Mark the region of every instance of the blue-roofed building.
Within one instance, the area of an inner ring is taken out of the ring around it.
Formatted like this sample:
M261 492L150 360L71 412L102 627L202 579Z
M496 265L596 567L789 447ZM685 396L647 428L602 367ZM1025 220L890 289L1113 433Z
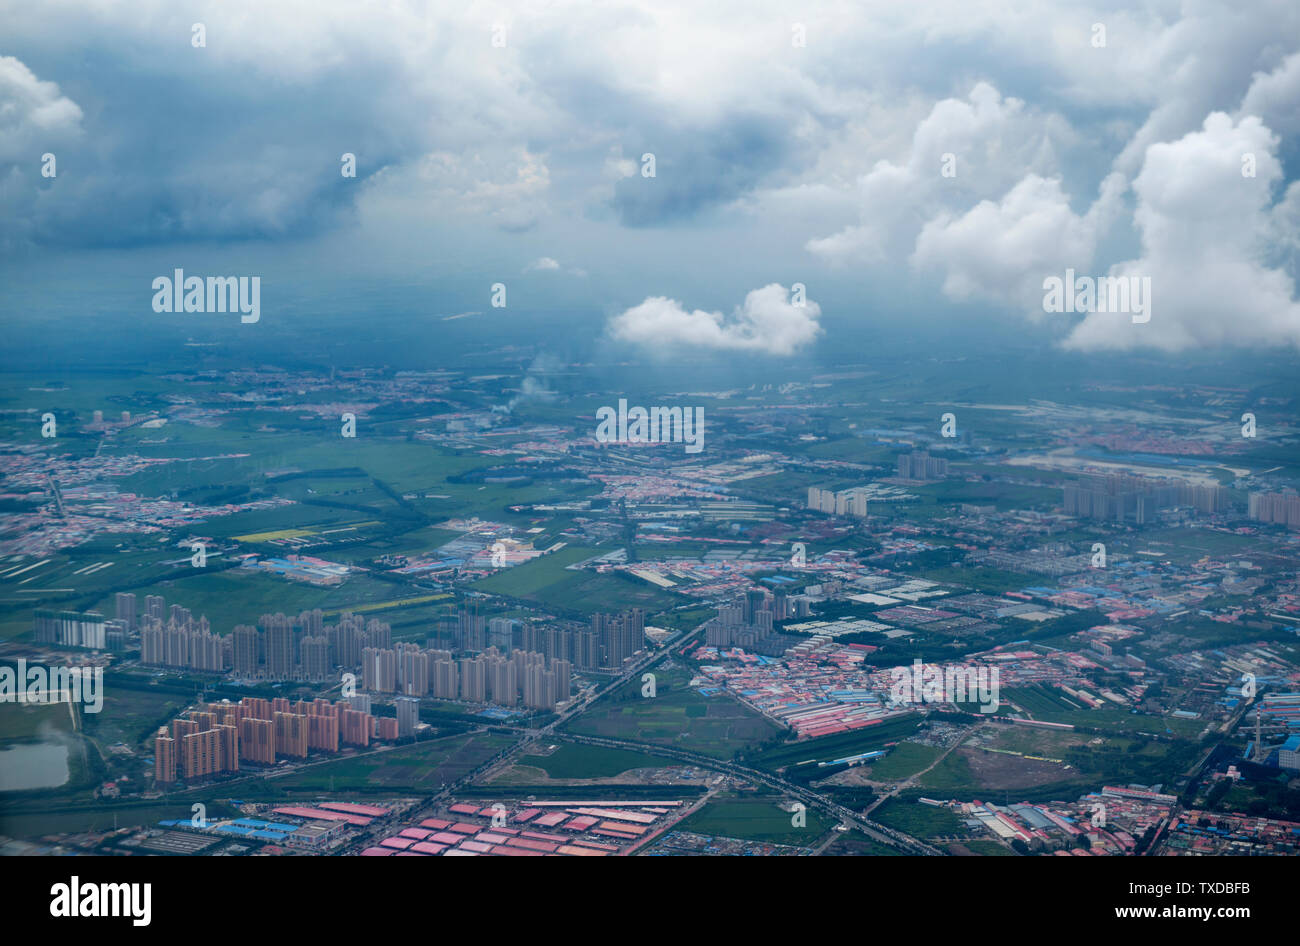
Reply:
M233 834L244 836L250 836L254 833L254 829L250 827L233 824L221 824L212 829L220 833Z

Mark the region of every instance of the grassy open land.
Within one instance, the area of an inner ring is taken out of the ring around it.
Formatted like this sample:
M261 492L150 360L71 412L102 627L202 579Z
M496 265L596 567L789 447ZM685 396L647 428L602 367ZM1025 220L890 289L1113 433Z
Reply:
M114 827L152 826L163 820L191 817L191 800L169 802L98 803L94 802L66 805L48 801L39 810L13 811L0 806L0 835L24 839L35 839L48 834L87 832L110 830ZM217 802L204 800L208 818L213 819L237 816L237 810Z
M782 730L773 723L723 693L709 698L688 686L692 674L681 667L666 671L656 669L657 696L643 699L640 679L634 680L598 701L583 714L565 725L564 730L578 734L619 738L691 750L721 759L731 759L736 752L778 736Z
M596 488L541 482L530 485L455 483L448 478L497 464L498 459L458 453L422 443L380 436L361 419L358 438L342 439L335 419L276 420L284 429L261 431L249 427L248 416L230 415L218 429L171 423L156 431L125 430L112 446L112 451L158 457L197 457L247 453L237 458L173 463L127 478L124 487L146 496L196 488L196 483L245 484L259 491L301 501L326 500L379 509L402 507L406 515L433 519L471 515L501 519L509 505L544 501L591 491ZM251 524L252 514L229 517L236 528L221 535L249 534L299 526L322 512L302 513L303 505L298 515L267 517L261 527ZM266 476L286 470L306 471L307 476ZM323 522L348 511L327 508Z
M565 581L579 573L567 570L567 566L592 558L600 553L599 549L577 546L567 546L557 551L505 569L474 583L476 590L522 598L534 596L552 586Z
M1102 737L1078 731L1047 730L1015 725L998 725L985 728L971 740L971 744L977 743L991 747L1046 758L1062 758L1071 749L1096 740L1100 744L1117 741L1122 737Z
M905 856L904 852L880 843L868 835L856 830L840 833L822 854L826 856Z
M940 793L943 798L950 794L954 795L977 791L981 784L971 769L967 758L960 749L951 753L941 762L922 777L918 782L929 794Z
M807 456L819 459L833 459L868 464L873 463L896 466L897 449L876 445L863 438L855 436L849 436L841 439L815 443L802 450Z
M907 714L870 727L810 740L786 741L751 754L747 760L748 764L771 771L795 771L803 764L823 762L884 748L888 742L900 741L916 732L922 718L919 714Z
M1236 783L1224 793L1222 782L1216 783L1209 791L1204 801L1206 810L1231 812L1260 817L1291 821L1300 820L1300 789L1290 788L1282 782Z
M1200 755L1200 744L1191 741L1161 742L1138 738L1121 737L1090 740L1088 744L1070 747L1063 755L1065 761L1079 771L1108 783L1117 784L1137 783L1148 784L1168 779L1170 774L1185 771Z
M788 470L777 473L750 478L736 484L734 488L739 492L782 505L801 505L806 498L808 488L813 486L836 490L862 485L859 479L818 470ZM860 462L874 462L864 457Z
M47 563L7 579L0 579L0 635L10 639L21 639L31 635L34 608L86 610L99 601L112 598L112 592L126 588L146 587L153 582L184 573L176 566L167 566L163 562L189 556L189 551L160 543L157 536L104 535L74 548L32 559L28 566L48 558ZM87 568L101 564L109 566L85 572Z
M995 841L986 839L962 841L959 846L972 854L982 856L1017 856L1015 852L1007 847Z
M1142 656L1149 660L1151 655L1164 655L1195 650L1205 651L1246 642L1266 642L1270 649L1279 648L1287 652L1295 647L1295 636L1289 631L1279 627L1268 629L1248 629L1241 625L1215 621L1199 614L1191 614L1170 622L1163 629L1177 637L1158 646L1148 641L1142 642ZM1202 604L1208 609L1213 610L1219 602L1208 600Z
M1062 471L1033 468L1022 466L965 462L961 466L962 472L1021 480L1031 480L1048 487L1055 486L1059 489L1076 478Z
M631 751L567 743L561 743L552 753L522 756L518 761L519 765L539 769L552 779L590 779L614 776L639 768L660 768L680 764L668 759Z
M633 608L640 608L648 613L670 608L682 601L680 597L628 574L617 572L598 574L592 571L568 572L570 577L537 593L534 597L545 605L589 614L598 611L615 612Z
M431 553L443 545L460 536L459 532L434 526L427 526L403 533L376 539L361 545L347 547L330 552L330 560L350 563L377 558L383 555L403 555L413 558Z
M1023 734L1013 730L986 730L977 740L953 752L919 780L926 794L966 800L988 796L995 800L1028 801L1073 797L1104 784L1150 783L1166 781L1170 772L1184 771L1199 754L1199 744L1189 741L1162 742L1125 736L1103 736L1075 733Z
M437 593L439 594L421 595L378 602L323 612L325 617L335 617L347 610L357 614L367 614L375 612L401 610L440 601L447 601L455 597L449 593Z
M1221 559L1225 558L1252 557L1252 552L1259 549L1259 538L1201 528L1174 528L1145 531L1133 538L1113 537L1110 548L1135 557L1138 551L1160 552L1161 558L1180 564L1189 564L1206 557Z
M309 528L291 528L231 537L236 541L243 543L268 543L276 540L302 538L318 534L317 530Z
M779 807L780 799L768 796L752 797L718 796L677 826L679 830L700 834L805 847L812 847L835 824L819 812L811 809L803 813L806 820L804 827L796 827L792 824L793 814Z
M336 587L319 587L241 568L222 571L191 569L177 580L161 582L136 591L138 595L157 594L164 596L168 605L179 604L190 609L194 615L208 617L214 633L227 634L238 624L254 624L264 614L278 612L295 615L301 611L317 608L334 613L371 606L391 606L391 602L423 596L418 594L407 596L401 594L401 586L377 580L365 574L354 575ZM111 615L114 602L110 596L97 602L97 610Z
M978 749L961 748L951 753L936 766L920 778L919 784L927 795L968 800L986 795L1001 801L1029 800L1047 791L1051 797L1073 797L1092 786L1092 781L1076 769L1069 769L1062 763L1027 759L1020 756Z
M287 776L266 779L251 787L239 786L240 797L259 797L263 791L294 793L329 791L430 793L438 790L442 784L454 781L511 743L510 737L489 733L477 733L442 737L384 751L374 752L311 766Z
M456 453L426 444L366 435L364 419L359 422L357 438L342 438L337 420L325 417L304 422L301 429L255 430L248 426L246 417L230 416L217 429L170 423L159 430L130 429L119 434L115 444L118 452L163 457L248 453L252 455L237 461L241 470L250 475L293 469L308 471L353 468L382 481L400 493L425 491L444 484L445 478L495 464L496 459ZM184 478L191 485L197 478L193 468L186 474L183 463L179 476L167 470L172 464L159 469L169 490ZM165 438L163 443L144 443ZM144 480L141 485L157 485Z
M1076 786L1082 789L1088 782L1077 770L1073 771L1061 762L1051 762L988 750L962 748L953 752L932 770L921 777L920 785L929 792L939 792L951 796L966 798L973 792L1016 792L1018 799L1025 791L1046 786ZM1072 790L1065 795L1077 794Z
M915 570L911 573L917 577L955 585L990 594L999 594L1011 591L1018 591L1028 586L1054 585L1053 581L1042 576L1033 576L982 566L950 566Z
M315 533L330 529L345 527L357 522L370 521L371 517L357 510L296 503L250 510L208 520L194 530L204 534L223 539L233 539L237 536L256 536L279 532L308 531Z
M983 505L995 505L997 509L1004 511L1014 509L1049 508L1062 502L1062 491L1052 488L989 482L969 482L958 479L949 479L936 483L913 487L909 487L909 491L921 496L926 504L950 505L964 503Z
M24 704L0 701L0 745L36 742L41 741L43 734L70 734L73 730L73 722L67 703L43 704Z
M504 570L474 583L476 590L535 601L548 606L585 613L600 611L613 612L638 606L651 613L681 603L679 598L638 579L619 573L598 574L590 570L568 571L567 566L600 554L601 550L589 547L572 546Z
M1127 709L1108 703L1096 709L1075 708L1064 694L1052 687L1036 685L1029 687L1005 688L1000 693L1004 707L1009 703L1018 706L1036 720L1065 723L1123 733L1143 733L1164 734L1167 728L1176 736L1194 738L1204 727L1204 721L1132 713Z
M889 799L872 813L873 820L917 838L925 839L943 836L959 836L971 833L960 817L948 809L923 804L910 798L899 798Z
M279 496L300 501L313 499L336 500L360 504L374 504L391 501L375 484L372 478L358 468L353 475L343 475L343 471L329 471L327 476L323 471L313 476L311 472L269 477L268 482Z
M906 778L926 768L942 753L942 749L916 743L900 742L882 759L870 765L868 770L872 779L885 780L896 780Z
M118 686L121 675L109 673L104 679L104 700L101 712L97 714L86 713L82 716L84 732L103 746L121 743L133 748L142 749L145 742L153 737L159 727L165 725L195 698L192 692L185 697L170 691L151 689L143 686L133 687Z
M571 782L541 780L528 784L521 780L497 781L463 787L457 791L457 797L463 799L482 799L487 803L508 799L531 798L535 800L573 800L575 787ZM667 797L691 801L708 791L704 785L678 784L668 788L660 784L639 784L620 781L601 782L601 781L581 783L582 799L587 800L603 799L627 801L634 800L661 801ZM538 770L515 768L516 773Z

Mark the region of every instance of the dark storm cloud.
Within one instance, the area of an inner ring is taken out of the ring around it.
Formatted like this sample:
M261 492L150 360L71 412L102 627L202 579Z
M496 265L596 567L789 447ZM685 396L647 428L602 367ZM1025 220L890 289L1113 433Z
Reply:
M790 123L779 116L740 115L714 126L683 129L667 134L644 138L645 150L633 155L637 167L633 176L617 182L612 203L622 224L635 227L653 226L686 220L704 211L743 196L772 175L787 171L802 150L791 134ZM655 155L655 178L643 177L641 156L647 152Z

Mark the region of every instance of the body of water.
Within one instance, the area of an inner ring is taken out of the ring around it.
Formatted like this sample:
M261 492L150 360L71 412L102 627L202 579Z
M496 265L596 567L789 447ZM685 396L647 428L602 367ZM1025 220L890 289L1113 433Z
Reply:
M58 787L66 783L69 778L68 748L63 744L49 742L17 746L0 750L0 791L11 791Z

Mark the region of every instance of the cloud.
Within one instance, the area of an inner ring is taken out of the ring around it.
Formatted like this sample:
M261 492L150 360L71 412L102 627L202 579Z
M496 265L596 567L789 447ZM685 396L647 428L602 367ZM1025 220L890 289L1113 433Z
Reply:
M1283 174L1275 154L1279 139L1253 115L1236 120L1218 111L1207 116L1201 129L1172 142L1150 145L1133 188L1138 201L1134 216L1141 233L1142 257L1112 267L1111 275L1150 276L1152 289L1151 322L1135 326L1122 317L1093 313L1075 326L1065 344L1074 349L1128 349L1146 345L1174 352L1193 347L1300 345L1300 308L1292 275L1266 264L1270 248L1265 238L1273 229L1276 216L1294 214L1295 188L1275 207L1271 193ZM1242 176L1243 154L1255 155L1256 177Z
M35 166L46 147L74 138L81 133L82 110L75 102L61 94L57 83L40 80L22 61L10 56L0 56L0 164L28 162Z
M792 46L789 12L772 0L705 8L688 0L523 1L502 6L393 3L361 16L344 0L319 0L305 17L299 5L230 0L193 12L167 0L0 0L8 58L0 58L0 246L220 249L249 240L268 263L310 256L343 277L355 267L463 273L476 287L545 250L569 276L575 259L595 275L581 290L644 297L664 284L687 296L717 282L712 247L725 246L738 271L735 293L786 272L845 296L867 281L882 300L915 294L933 276L944 298L927 315L941 321L962 314L954 304L983 299L1040 320L1043 270L1101 274L1121 260L1162 268L1190 208L1167 206L1150 176L1142 198L1132 184L1166 144L1191 158L1207 114L1228 114L1238 135L1252 115L1281 140L1264 147L1287 171L1261 167L1249 205L1227 210L1238 237L1226 258L1241 266L1239 299L1272 308L1241 317L1264 324L1260 338L1285 336L1287 284L1300 267L1300 195L1294 166L1300 123L1300 8L1293 0L1261 0L1247 11L1220 0L1102 0L1064 12L1050 0L1017 0L1009 18L1004 0L941 0L915 5L813 4L799 11L808 46ZM1076 329L1071 345L1215 344L1209 323L1163 311L1169 288L1156 285L1154 318L1141 333L1092 321ZM719 349L766 351L740 314L696 316L663 299L673 333ZM570 288L563 280L536 280L542 306ZM39 178L40 153L57 152L58 178ZM190 46L190 25L199 18L207 25L207 48ZM450 314L482 303L469 294L443 302ZM357 179L339 176L343 152L357 155ZM505 48L490 45L497 21L509 26ZM656 177L640 176L645 152L656 154ZM1106 46L1090 43L1095 21L1106 26ZM956 177L940 174L945 153L956 157ZM781 325L807 327L807 311Z
M639 172L615 182L612 205L620 221L628 227L649 227L682 221L738 198L785 169L812 159L797 136L792 135L788 118L774 111L770 113L744 112L702 125L684 126L664 121L656 130L639 133L647 152L655 155L655 177L645 177Z
M1260 84L1260 70L1278 70L1285 84L1284 58L1298 50L1294 37L1300 35L1300 6L1288 0L1263 0L1248 11L1215 1L1180 4L1175 14L1152 5L1140 12L1117 12L1098 16L1108 23L1108 48L1062 57L1080 101L1107 104L1129 103L1148 106L1150 111L1114 161L1114 168L1130 177L1141 169L1147 149L1153 144L1175 140L1197 129L1212 111L1232 111L1253 84ZM1256 94L1261 105L1270 92L1263 87Z
M561 267L557 260L550 257L540 257L525 266L523 270L525 273L537 271L558 271Z
M409 163L384 167L366 182L357 201L362 218L384 220L421 219L434 207L444 217L487 219L504 232L530 231L549 211L550 171L544 156L521 146L488 146L465 154L437 150L412 159Z
M994 86L984 82L975 84L966 100L951 98L937 102L915 129L905 163L898 164L882 159L856 182L860 221L830 236L809 240L807 250L831 263L881 262L907 255L927 221L970 205L979 199L1001 194L1030 172L1049 176L1058 169L1059 149L1075 137L1069 125L1057 116L1038 114L1017 98L1003 98Z
M0 248L10 248L39 238L42 207L48 204L56 178L42 177L44 154L54 154L53 172L69 172L72 145L82 136L82 108L61 92L57 84L39 79L22 61L10 56L0 56Z
M1289 55L1273 72L1256 74L1242 102L1239 115L1256 115L1273 131L1286 136L1300 135L1300 52Z
M918 238L911 262L915 270L943 272L942 292L955 301L979 299L997 302L1025 311L1032 319L1042 315L1042 281L1047 275L1060 274L1069 266L1083 274L1091 267L1100 238L1119 213L1124 185L1121 175L1110 175L1103 183L1098 201L1084 214L1075 214L1059 180L1030 175L1016 185L1000 201L983 201L963 215L942 215L927 223Z
M822 310L813 300L805 300L803 305L796 305L788 289L774 283L748 292L742 305L735 309L729 319L720 312L688 311L677 301L664 297L651 297L611 319L608 325L609 333L616 339L657 351L686 348L722 351L741 351L775 355L790 355L811 343L823 331L818 321Z

